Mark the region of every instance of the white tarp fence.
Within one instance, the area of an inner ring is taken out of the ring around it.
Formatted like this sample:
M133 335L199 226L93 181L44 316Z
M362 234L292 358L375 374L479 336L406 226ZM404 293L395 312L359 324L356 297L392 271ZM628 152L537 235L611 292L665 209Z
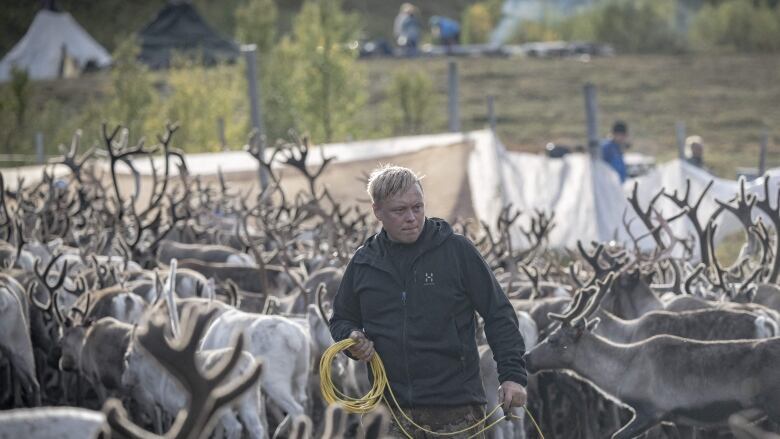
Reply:
M494 225L503 206L508 203L525 214L522 225L527 229L531 212L536 209L555 214L555 227L548 237L552 248L576 248L577 241L608 241L616 238L625 243L632 243L623 223L623 213L627 211L627 221L636 216L627 199L635 184L639 183L637 195L641 208L646 209L651 198L663 187L670 194L677 190L679 197L684 197L686 181L690 180L689 204L693 205L709 182L715 180L699 206L698 217L703 227L718 207L715 200L728 201L738 193L739 185L737 181L718 178L681 160L675 160L661 165L644 176L626 181L621 187L617 174L600 159L592 159L586 154L570 154L560 158L549 158L544 155L508 152L498 139L486 130L471 134L476 141L469 165L469 179L475 213L479 219ZM746 192L758 194L763 200L764 178L770 178L770 196L774 203L780 188L780 168L767 171L764 177L746 183ZM729 213L723 213L718 219L716 242L728 235L742 229L738 219ZM670 224L676 236L684 238L695 231L688 218L679 218ZM681 210L663 195L655 205L667 219ZM648 232L638 219L631 223L633 236L640 236ZM525 237L518 231L512 236L519 245L525 244ZM640 242L646 249L654 245L651 237Z
M670 194L676 191L682 198L688 179L691 183L689 202L693 205L710 180L715 181L700 205L698 216L703 226L717 208L716 200L728 201L739 191L738 181L718 178L685 162L677 160L662 164L644 176L629 180L621 186L617 174L605 163L586 154L570 154L560 158L552 158L539 154L508 152L498 138L489 129L471 132L402 137L359 142L311 146L307 164L315 166L321 163L322 156L335 158L338 163L383 158L391 163L394 156L420 151L424 149L471 142L473 149L465 170L453 168L453 172L467 172L473 208L477 218L494 227L503 206L511 203L513 209L523 213L519 221L526 230L535 209L555 214L555 226L549 234L549 245L554 248L576 248L577 240L602 242L616 239L625 243L631 242L623 224L623 212L629 220L636 216L627 199L635 183L639 183L638 196L641 207L646 209L650 199L663 187ZM225 174L256 170L258 165L245 151L187 154L186 158L189 172L194 175L215 175L220 168ZM1 169L7 187L13 188L18 177L24 177L27 185L40 179L41 167ZM747 192L763 195L764 178L769 178L773 204L780 189L780 167L767 172L765 177L746 183ZM741 225L733 215L725 213L719 217L716 241L741 229ZM687 218L679 218L670 224L676 236L686 237L695 230ZM666 218L679 212L679 208L662 196L655 205ZM133 161L140 174L148 175L152 171L148 159ZM639 220L633 220L632 233L638 237L647 232ZM518 246L526 245L524 235L516 227L513 238ZM56 166L55 175L60 176L69 173L64 166ZM646 249L655 245L650 237L640 242ZM164 163L159 157L155 159L155 165L159 170ZM121 164L117 172L128 172L128 168ZM177 170L173 166L170 173L175 174Z

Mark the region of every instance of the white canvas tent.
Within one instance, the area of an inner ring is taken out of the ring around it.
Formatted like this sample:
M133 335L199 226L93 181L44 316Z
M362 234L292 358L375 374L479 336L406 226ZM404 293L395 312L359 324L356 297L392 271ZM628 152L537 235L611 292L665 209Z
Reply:
M9 81L13 67L26 71L31 79L38 80L62 77L62 72L71 63L80 71L90 64L98 68L106 67L112 62L108 52L77 23L69 13L41 10L36 15L26 34L0 61L0 82Z

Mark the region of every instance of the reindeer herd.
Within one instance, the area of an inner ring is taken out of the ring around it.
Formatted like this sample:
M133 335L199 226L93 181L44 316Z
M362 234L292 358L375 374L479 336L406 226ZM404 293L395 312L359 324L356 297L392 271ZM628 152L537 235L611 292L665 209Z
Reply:
M154 146L129 144L126 130L104 128L102 144L80 153L78 133L55 164L69 168L68 176L56 179L47 166L40 181L9 185L0 177L0 437L255 438L278 437L383 437L389 418L383 410L358 419L335 406L327 407L319 393L318 361L333 342L326 323L348 257L378 228L365 207L336 200L318 179L331 160L325 158L316 170L306 164L310 149L306 138L275 148L267 158L254 140L245 149L269 179L260 192L241 192L220 179L210 183L188 172L185 154L170 146L176 127L170 125ZM549 249L545 239L557 220L552 213L536 211L526 218L506 205L495 224L459 220L453 225L480 249L515 308L527 349L525 359L529 373L529 408L547 438L779 438L780 424L780 243L780 193L773 193L767 176L761 194L747 193L745 186L707 219L697 212L710 186L700 194L660 191L643 207L635 189L629 200L634 212L623 219L633 243L581 243L576 251ZM744 227L748 244L730 266L719 261L714 236L722 215L734 215ZM334 384L347 395L362 396L369 388L366 366L339 355L332 367ZM491 352L479 330L482 376L491 409L497 402L497 375ZM487 434L496 438L538 437L531 423L516 409L517 417L500 423ZM291 167L308 180L308 191L286 194L280 167ZM689 221L696 234L675 237L670 222ZM665 218L655 204L663 196L680 210ZM153 181L145 182L136 168L148 159ZM636 218L647 233L638 236L631 231ZM519 230L526 238L522 247L511 237ZM123 167L133 179L123 186Z

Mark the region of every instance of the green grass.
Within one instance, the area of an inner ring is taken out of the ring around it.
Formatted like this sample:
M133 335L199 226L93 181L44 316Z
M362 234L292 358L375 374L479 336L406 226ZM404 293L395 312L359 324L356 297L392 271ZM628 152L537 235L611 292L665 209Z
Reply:
M780 134L775 128L780 121L780 85L777 73L780 69L780 55L647 55L593 58L586 62L575 59L459 59L462 127L467 130L480 128L486 125L486 96L495 94L498 133L511 150L540 151L548 141L584 145L586 138L583 86L588 81L597 85L600 132L606 134L613 120L621 117L629 123L634 151L657 156L659 162L673 158L677 155L675 122L684 121L688 134L699 134L705 138L707 163L717 175L733 179L737 167L757 166L760 137L766 129L770 133L767 167L780 166ZM432 75L437 92L435 97L439 130L446 130L446 91L447 59L417 59L413 60L374 60L362 62L378 90L397 70L420 67Z
M648 55L594 58L587 62L574 59L483 58L479 59L459 59L461 119L464 131L486 127L486 96L495 95L498 133L509 149L538 152L550 141L572 145L585 143L586 129L582 87L588 80L598 86L599 132L606 134L613 120L621 117L629 122L634 151L656 156L660 163L676 156L675 121L685 121L689 133L703 135L706 145L706 162L718 176L733 179L737 167L756 166L761 136L766 129L770 136L766 167L780 167L780 133L776 128L780 120L780 85L777 73L780 69L780 55L695 55L675 56ZM80 112L91 102L103 99L110 93L108 73L103 72L72 80L34 82L29 124L38 129L58 128L46 135L52 154L57 143L69 141ZM434 85L433 111L429 116L430 132L442 132L447 130L446 99L447 59L380 60L358 61L358 67L367 77L369 99L360 122L371 138L387 134L384 101L394 75L402 70L419 69L430 76ZM87 143L99 138L99 126L83 126ZM164 75L155 73L158 83Z

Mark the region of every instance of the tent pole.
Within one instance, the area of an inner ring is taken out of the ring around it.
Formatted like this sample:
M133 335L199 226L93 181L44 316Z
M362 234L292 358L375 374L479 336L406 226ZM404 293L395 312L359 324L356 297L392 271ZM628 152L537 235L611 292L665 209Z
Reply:
M264 157L264 143L261 138L265 135L262 120L262 115L260 101L260 92L257 80L257 56L256 58L257 47L255 44L241 45L241 51L244 55L247 67L246 71L247 77L249 98L250 102L252 127L257 133L256 139L259 141L259 146L260 157ZM259 169L260 185L261 190L268 185L268 177L264 168L260 165Z
M769 139L769 135L767 130L765 130L762 135L761 139L760 148L759 158L758 171L757 177L763 176L765 172L766 160L766 153L768 146Z
M44 153L44 137L42 132L38 131L35 135L36 159L36 164L43 165L45 160Z
M588 147L591 157L598 157L598 148L599 144L598 129L598 109L596 93L596 86L592 83L588 82L584 86L583 90L584 92L588 141Z
M460 122L458 102L458 75L457 62L450 60L448 63L448 127L450 132L456 132L460 131Z
M494 103L495 99L495 95L487 95L487 112L488 120L490 129L495 133L496 129L496 119Z
M686 127L685 122L681 121L676 121L676 135L678 150L678 156L682 161L685 157L685 147L686 131Z

